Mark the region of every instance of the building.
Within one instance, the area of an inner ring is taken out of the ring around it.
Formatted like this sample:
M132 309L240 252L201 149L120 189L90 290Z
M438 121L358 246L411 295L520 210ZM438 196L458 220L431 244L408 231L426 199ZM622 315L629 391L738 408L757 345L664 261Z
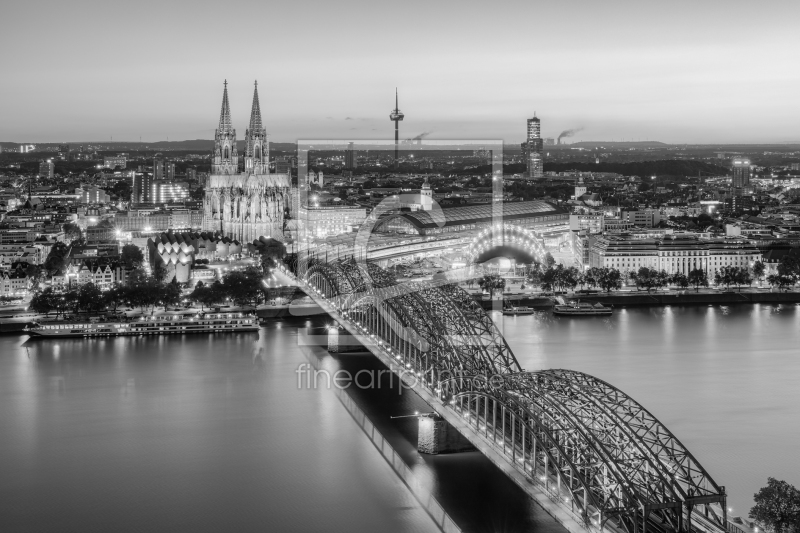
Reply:
M373 233L391 233L417 235L440 235L463 232L473 232L492 227L497 223L496 208L491 203L460 207L442 208L440 212L419 211L395 213L382 218L375 226ZM543 201L527 201L525 202L512 202L502 204L502 218L503 222L538 231L564 233L569 231L569 212Z
M241 242L251 241L263 236L283 240L284 212L290 208L291 178L289 174L272 174L269 170L269 139L263 126L257 89L257 84L254 93L249 126L245 135L244 171L240 173L238 169L238 154L236 146L236 133L232 123L226 81L225 84L219 125L215 133L215 142L212 157L212 172L206 181L203 228L209 231L219 231L224 235Z
M58 148L58 156L59 160L66 161L70 161L71 159L70 148L70 144L60 144Z
M540 119L535 116L527 120L527 134L526 141L522 145L522 149L527 167L527 177L532 179L543 178L543 160L542 156L543 150L543 141L541 137L541 126Z
M421 210L424 211L429 211L433 209L433 194L427 179L427 177L419 191L408 191L400 192L399 196L399 208L407 208L413 211Z
M176 209L166 210L151 208L153 209L132 209L117 213L114 222L115 228L124 232L130 232L143 231L147 232L156 231L166 231L170 229L198 229L202 227L204 218L202 210L194 209Z
M345 168L348 170L353 170L357 168L357 161L356 152L354 148L354 143L350 142L346 151L345 152Z
M134 174L132 186L131 201L133 203L142 203L144 204L151 203L152 195L152 174L142 172L138 172Z
M732 187L735 189L741 189L750 184L750 174L751 170L750 165L750 160L746 158L737 157L732 160L732 174L733 172Z
M347 205L339 206L301 206L299 210L298 219L301 235L307 239L320 239L345 233L350 233L362 225L366 219L367 213L366 207Z
M103 166L112 170L118 167L121 169L125 169L127 164L127 157L123 155L119 155L115 156L105 156Z
M570 214L569 218L570 230L574 232L579 232L583 231L592 234L602 233L605 228L605 215L601 213L584 213L580 214Z
M629 223L635 226L650 227L658 225L661 219L661 215L658 209L644 209L642 210L622 211L620 215L621 220Z
M5 297L23 297L27 295L33 282L24 272L16 271L6 273L4 272L0 273L0 296Z
M87 204L105 204L111 202L110 196L104 190L94 186L88 186L84 188L76 189L75 192L79 197L80 203Z
M52 160L48 159L49 160L44 160L40 162L39 167L39 177L51 179L54 177L54 164Z
M186 182L175 182L171 180L156 180L152 182L151 201L154 203L167 203L185 200L189 198L189 184Z
M641 266L665 271L671 274L678 272L686 274L691 270L700 269L705 270L710 280L722 266L730 266L751 268L754 262L761 259L761 251L754 245L744 240L723 239L705 240L692 236L667 236L657 239L642 239L627 235L603 235L596 240L589 251L589 267L613 268L628 273L637 271Z

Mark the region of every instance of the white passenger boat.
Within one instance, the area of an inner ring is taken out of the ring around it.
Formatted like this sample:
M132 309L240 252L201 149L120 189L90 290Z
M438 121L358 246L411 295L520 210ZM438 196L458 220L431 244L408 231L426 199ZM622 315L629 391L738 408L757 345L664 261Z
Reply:
M257 317L252 314L231 312L233 313L208 313L192 315L168 315L144 316L128 320L103 322L89 321L84 322L68 321L36 323L24 330L33 337L102 337L132 335L155 335L226 332L257 332L259 328Z
M515 316L520 315L530 315L534 313L534 311L532 308L525 306L507 306L502 310L502 314L505 315Z
M598 302L594 304L577 301L554 305L553 312L554 315L569 316L606 316L611 315L613 311L612 308L604 306Z

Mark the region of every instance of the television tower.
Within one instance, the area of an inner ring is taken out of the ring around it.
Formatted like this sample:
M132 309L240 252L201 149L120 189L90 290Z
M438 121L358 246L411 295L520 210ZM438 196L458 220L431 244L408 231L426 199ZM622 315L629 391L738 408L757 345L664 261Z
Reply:
M398 148L399 142L399 121L402 121L404 118L404 114L399 110L397 88L396 89L396 105L394 110L390 115L390 120L395 123L395 145L394 168L396 170L398 170L399 152Z

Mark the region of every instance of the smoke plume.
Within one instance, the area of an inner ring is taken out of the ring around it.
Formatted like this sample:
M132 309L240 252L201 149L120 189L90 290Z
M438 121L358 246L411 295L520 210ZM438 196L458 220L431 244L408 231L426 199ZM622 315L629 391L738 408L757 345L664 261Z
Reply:
M557 139L557 144L561 144L561 139L574 136L576 133L581 131L585 128L581 127L578 127L580 128L569 129L562 131L559 135Z

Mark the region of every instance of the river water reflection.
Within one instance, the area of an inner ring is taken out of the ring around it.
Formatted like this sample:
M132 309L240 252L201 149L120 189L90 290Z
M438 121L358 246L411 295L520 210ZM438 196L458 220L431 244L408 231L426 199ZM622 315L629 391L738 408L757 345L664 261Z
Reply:
M297 345L297 331L307 322L275 321L256 335L234 335L31 341L19 336L0 337L0 531L432 531L433 523L352 420L331 390L297 388L296 368L311 357L321 357L335 369L381 368L376 359L363 353L329 358L322 349ZM561 367L584 371L611 382L641 402L677 434L719 483L727 485L734 514L745 513L753 493L771 475L800 485L800 462L796 458L800 393L795 383L800 371L800 311L795 305L620 309L611 318L565 319L543 314L502 320L508 342L525 369ZM423 458L414 450L415 420L388 418L426 408L415 396L384 389L354 392L355 399L453 517L466 531L563 531L478 453Z

